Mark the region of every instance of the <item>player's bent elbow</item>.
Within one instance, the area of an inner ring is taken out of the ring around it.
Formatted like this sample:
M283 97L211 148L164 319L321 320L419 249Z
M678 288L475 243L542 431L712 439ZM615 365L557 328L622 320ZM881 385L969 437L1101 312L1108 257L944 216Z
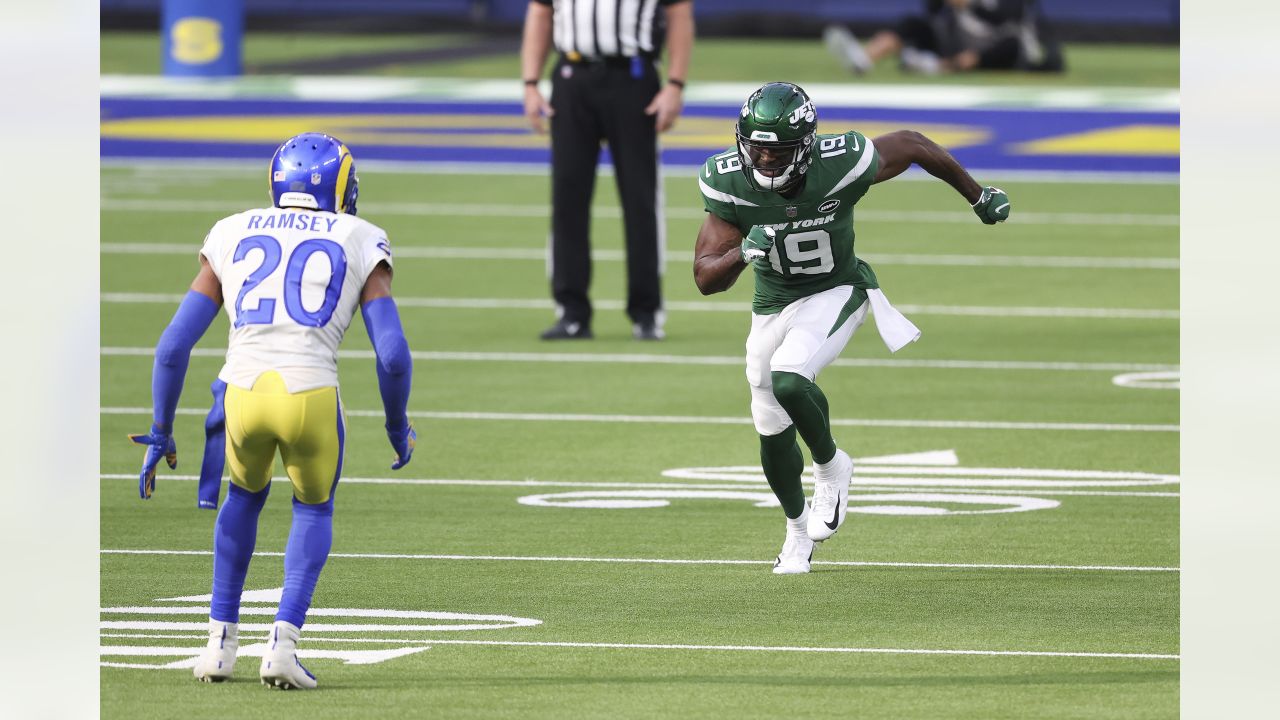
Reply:
M922 157L930 154L930 149L937 145L925 135L919 131L907 129L900 131L904 141L912 150L911 154L914 160L919 161Z
M727 287L720 278L716 277L711 270L695 265L694 272L695 285L703 296L711 295L725 290Z
M162 335L155 349L155 360L158 365L173 368L184 366L189 360L191 347L178 337L170 325Z
M918 145L928 142L928 138L918 131L910 129L901 129L888 134L889 137L896 139L908 144Z
M378 360L384 371L393 376L399 376L412 372L412 357L406 340L403 335L392 335L394 336L380 338L377 350Z

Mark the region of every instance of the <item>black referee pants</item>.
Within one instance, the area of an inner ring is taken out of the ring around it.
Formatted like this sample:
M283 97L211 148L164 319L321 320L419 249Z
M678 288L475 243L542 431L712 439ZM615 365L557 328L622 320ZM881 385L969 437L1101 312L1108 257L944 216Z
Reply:
M552 295L567 321L591 325L592 309L588 293L592 275L590 232L590 213L601 143L606 141L612 160L624 219L627 268L627 314L634 323L659 323L662 306L660 278L665 231L661 216L656 118L643 112L661 87L653 61L641 60L635 67L628 61L571 63L562 57L553 72L550 104L555 112L550 121L552 168L552 220L550 270Z

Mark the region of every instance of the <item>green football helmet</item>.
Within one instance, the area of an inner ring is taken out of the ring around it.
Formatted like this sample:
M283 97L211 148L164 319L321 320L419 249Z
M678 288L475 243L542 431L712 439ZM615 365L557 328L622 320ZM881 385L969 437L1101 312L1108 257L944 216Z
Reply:
M760 191L785 192L801 183L811 164L816 135L816 111L808 95L796 84L772 81L753 92L743 105L736 125L737 147L742 169L751 187Z

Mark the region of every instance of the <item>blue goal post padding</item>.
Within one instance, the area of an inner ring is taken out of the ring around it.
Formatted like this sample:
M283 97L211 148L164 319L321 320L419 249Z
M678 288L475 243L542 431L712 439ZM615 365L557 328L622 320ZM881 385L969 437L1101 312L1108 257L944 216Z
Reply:
M211 77L240 75L242 71L241 49L244 26L244 0L163 0L161 14L163 73L167 76Z

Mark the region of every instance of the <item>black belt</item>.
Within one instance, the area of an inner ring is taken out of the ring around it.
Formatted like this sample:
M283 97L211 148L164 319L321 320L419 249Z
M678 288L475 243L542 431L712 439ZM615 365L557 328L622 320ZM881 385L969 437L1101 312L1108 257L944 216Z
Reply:
M647 65L652 63L654 57L642 54L634 56L610 56L596 57L584 56L575 52L561 54L561 61L573 65L630 69L635 61Z

